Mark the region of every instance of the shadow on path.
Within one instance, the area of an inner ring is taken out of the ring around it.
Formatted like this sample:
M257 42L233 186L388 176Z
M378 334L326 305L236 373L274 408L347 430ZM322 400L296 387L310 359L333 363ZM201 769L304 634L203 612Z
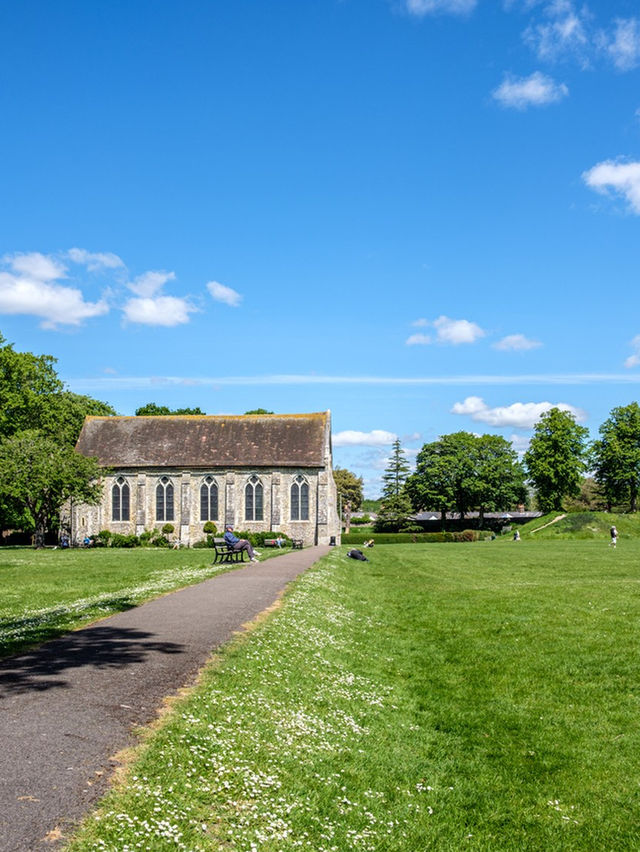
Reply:
M67 680L52 677L70 669L90 666L97 669L110 668L122 668L133 663L143 663L150 653L179 654L184 651L184 644L152 641L155 634L132 628L116 628L105 625L66 635L63 640L50 642L46 645L0 663L0 700L5 695L67 687Z

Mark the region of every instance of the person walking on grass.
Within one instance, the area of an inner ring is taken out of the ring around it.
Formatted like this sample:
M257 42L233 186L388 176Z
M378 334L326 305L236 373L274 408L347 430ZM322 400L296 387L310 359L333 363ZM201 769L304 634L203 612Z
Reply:
M257 557L261 554L254 550L250 542L245 539L239 539L233 532L233 525L227 525L224 537L225 542L233 548L235 552L246 550L252 562L258 561Z
M618 532L615 525L612 525L610 529L610 533L611 539L610 544L615 550L617 543Z

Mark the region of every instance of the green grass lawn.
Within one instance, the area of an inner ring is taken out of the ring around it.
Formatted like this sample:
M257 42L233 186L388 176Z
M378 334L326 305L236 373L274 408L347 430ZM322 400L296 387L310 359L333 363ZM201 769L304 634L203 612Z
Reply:
M638 645L640 622L640 541L621 542L615 552L603 541L524 541L508 546L493 543L389 546L371 551L369 564L345 559L345 547L334 551L293 585L280 608L249 635L231 644L193 692L143 746L125 785L113 791L70 846L70 850L225 850L279 852L302 849L311 852L461 850L579 850L601 852L640 849L640 673Z
M46 640L112 613L128 609L144 601L175 589L201 581L233 566L212 566L213 550L197 549L175 551L161 548L44 550L1 548L0 556L0 657L14 653L23 648ZM264 553L262 559L275 554Z

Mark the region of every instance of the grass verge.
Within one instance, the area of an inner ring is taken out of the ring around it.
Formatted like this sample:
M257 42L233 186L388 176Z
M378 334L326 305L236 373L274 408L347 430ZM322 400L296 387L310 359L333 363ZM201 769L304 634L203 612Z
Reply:
M0 584L2 591L0 602L0 659L113 613L123 611L167 592L202 581L235 566L212 566L213 551L204 549L184 550L145 549L47 550L35 551L28 548L0 549ZM278 554L267 553L261 559Z
M640 848L639 677L637 634L640 619L640 543L632 542L614 552L601 542L524 541L507 548L490 544L386 547L370 553L371 563L352 563L339 548L297 582L274 615L228 649L146 745L123 786L113 791L68 847L68 852L95 850L242 850L248 852L308 852L460 850L634 850Z

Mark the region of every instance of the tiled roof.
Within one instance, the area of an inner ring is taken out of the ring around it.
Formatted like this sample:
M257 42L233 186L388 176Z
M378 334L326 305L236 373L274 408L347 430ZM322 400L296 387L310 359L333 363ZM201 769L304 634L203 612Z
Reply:
M76 448L84 455L96 457L102 466L115 468L130 467L248 467L321 467L326 464L325 449L330 421L330 412L280 415L204 416L180 416L86 417Z

